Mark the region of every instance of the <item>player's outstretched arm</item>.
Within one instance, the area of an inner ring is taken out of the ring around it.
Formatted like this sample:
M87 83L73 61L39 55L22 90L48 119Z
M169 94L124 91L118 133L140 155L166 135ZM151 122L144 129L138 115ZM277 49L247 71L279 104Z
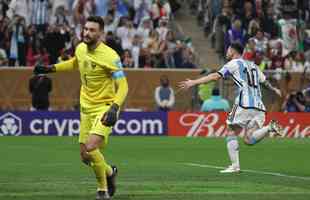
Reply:
M74 57L68 60L57 64L51 65L45 66L47 65L41 65L39 64L34 66L33 73L36 74L44 74L56 72L61 71L68 71L72 70L77 67L77 65L76 58Z
M61 71L70 71L77 68L78 66L76 57L74 57L70 59L69 60L58 63L54 65L55 67L56 72Z
M280 98L282 95L280 89L276 88L271 85L269 81L265 80L262 84L265 88L272 91L278 95Z
M55 66L54 65L50 65L46 66L47 65L36 64L38 65L35 65L33 69L33 73L37 75L38 74L44 74L56 72Z
M208 75L195 80L187 79L185 81L181 81L179 84L179 88L184 89L189 89L189 88L194 86L197 85L204 83L207 83L211 81L215 81L219 80L222 76L219 73L215 72L217 73L212 73Z

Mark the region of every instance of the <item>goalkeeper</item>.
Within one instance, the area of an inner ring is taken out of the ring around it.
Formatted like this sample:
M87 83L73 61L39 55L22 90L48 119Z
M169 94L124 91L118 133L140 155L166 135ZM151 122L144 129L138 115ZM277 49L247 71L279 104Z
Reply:
M102 18L97 16L90 16L87 20L83 30L83 42L78 45L75 52L75 56L70 60L49 66L43 66L37 65L34 69L35 74L66 71L77 69L80 71L81 83L80 99L81 109L81 122L79 139L81 160L93 169L97 180L98 186L96 200L109 199L115 194L115 179L117 172L117 167L108 165L99 149L107 145L108 139L113 127L117 121L120 107L123 103L127 95L128 90L128 86L126 78L122 68L122 64L119 57L116 52L101 42L101 37L103 33L104 26L104 22Z

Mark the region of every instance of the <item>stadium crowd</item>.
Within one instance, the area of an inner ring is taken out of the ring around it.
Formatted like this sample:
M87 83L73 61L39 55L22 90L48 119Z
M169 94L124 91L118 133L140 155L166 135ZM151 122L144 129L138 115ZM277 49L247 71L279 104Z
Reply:
M290 71L301 72L310 67L310 32L305 30L310 27L309 14L310 4L308 0L203 0L195 1L191 0L190 5L192 10L198 10L197 18L203 27L206 34L210 36L213 45L222 63L224 62L223 58L228 47L232 42L239 42L245 46L244 58L255 62L263 70Z
M177 0L61 0L0 0L0 66L32 66L38 62L46 64L50 64L65 60L73 56L75 47L81 40L83 25L87 17L91 15L95 15L102 16L105 21L105 34L103 38L104 42L117 51L121 57L125 67L138 68L151 68L155 67L166 68L192 68L196 67L194 63L194 51L190 43L182 38L176 38L176 30L172 29L171 22L173 19L173 13L181 7Z
M218 55L219 60L221 64L225 64L225 56L227 48L231 43L238 42L242 44L245 48L242 58L255 62L263 72L269 71L268 76L276 81L283 79L289 81L291 76L291 72L298 72L303 74L302 79L308 79L308 73L310 69L310 1L306 0L197 0L199 1L191 0L189 3L192 13L197 13L198 24L202 26L206 36L210 39L212 46ZM308 88L297 91L288 91L284 99L281 110L287 112L310 112L310 93Z

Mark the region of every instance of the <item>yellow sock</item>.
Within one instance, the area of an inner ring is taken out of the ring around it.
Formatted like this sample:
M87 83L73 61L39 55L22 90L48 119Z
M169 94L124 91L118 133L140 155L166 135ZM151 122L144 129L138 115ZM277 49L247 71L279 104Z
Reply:
M100 149L96 149L88 153L91 157L91 166L93 169L96 176L97 181L98 185L98 191L107 191L107 182L106 177L107 173L109 176L109 170L111 170L111 174L112 174L112 170L110 166L106 164L104 157L100 151L98 150Z
M107 176L111 176L113 172L112 169L112 167L105 162L106 166L105 165L106 169L106 172Z
M94 160L95 158L98 162L103 161L105 166L106 174L107 176L111 176L113 172L112 167L106 163L106 162L103 155L102 154L99 149L97 149L92 152L96 152L92 155L94 155Z

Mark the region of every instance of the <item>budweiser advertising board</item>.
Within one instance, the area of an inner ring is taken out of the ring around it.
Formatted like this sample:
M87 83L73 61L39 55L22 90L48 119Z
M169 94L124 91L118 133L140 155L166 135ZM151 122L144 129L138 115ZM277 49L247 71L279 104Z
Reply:
M179 136L196 137L200 136L205 137L222 137L226 136L229 131L226 124L227 113L222 112L212 113L205 113L197 112L193 113L173 112L169 112L168 117L168 134L171 136ZM267 114L265 124L266 124L272 119L277 119L284 128L285 136L283 137L295 138L299 138L310 137L310 113L281 113L276 112ZM243 135L243 132L239 134Z

